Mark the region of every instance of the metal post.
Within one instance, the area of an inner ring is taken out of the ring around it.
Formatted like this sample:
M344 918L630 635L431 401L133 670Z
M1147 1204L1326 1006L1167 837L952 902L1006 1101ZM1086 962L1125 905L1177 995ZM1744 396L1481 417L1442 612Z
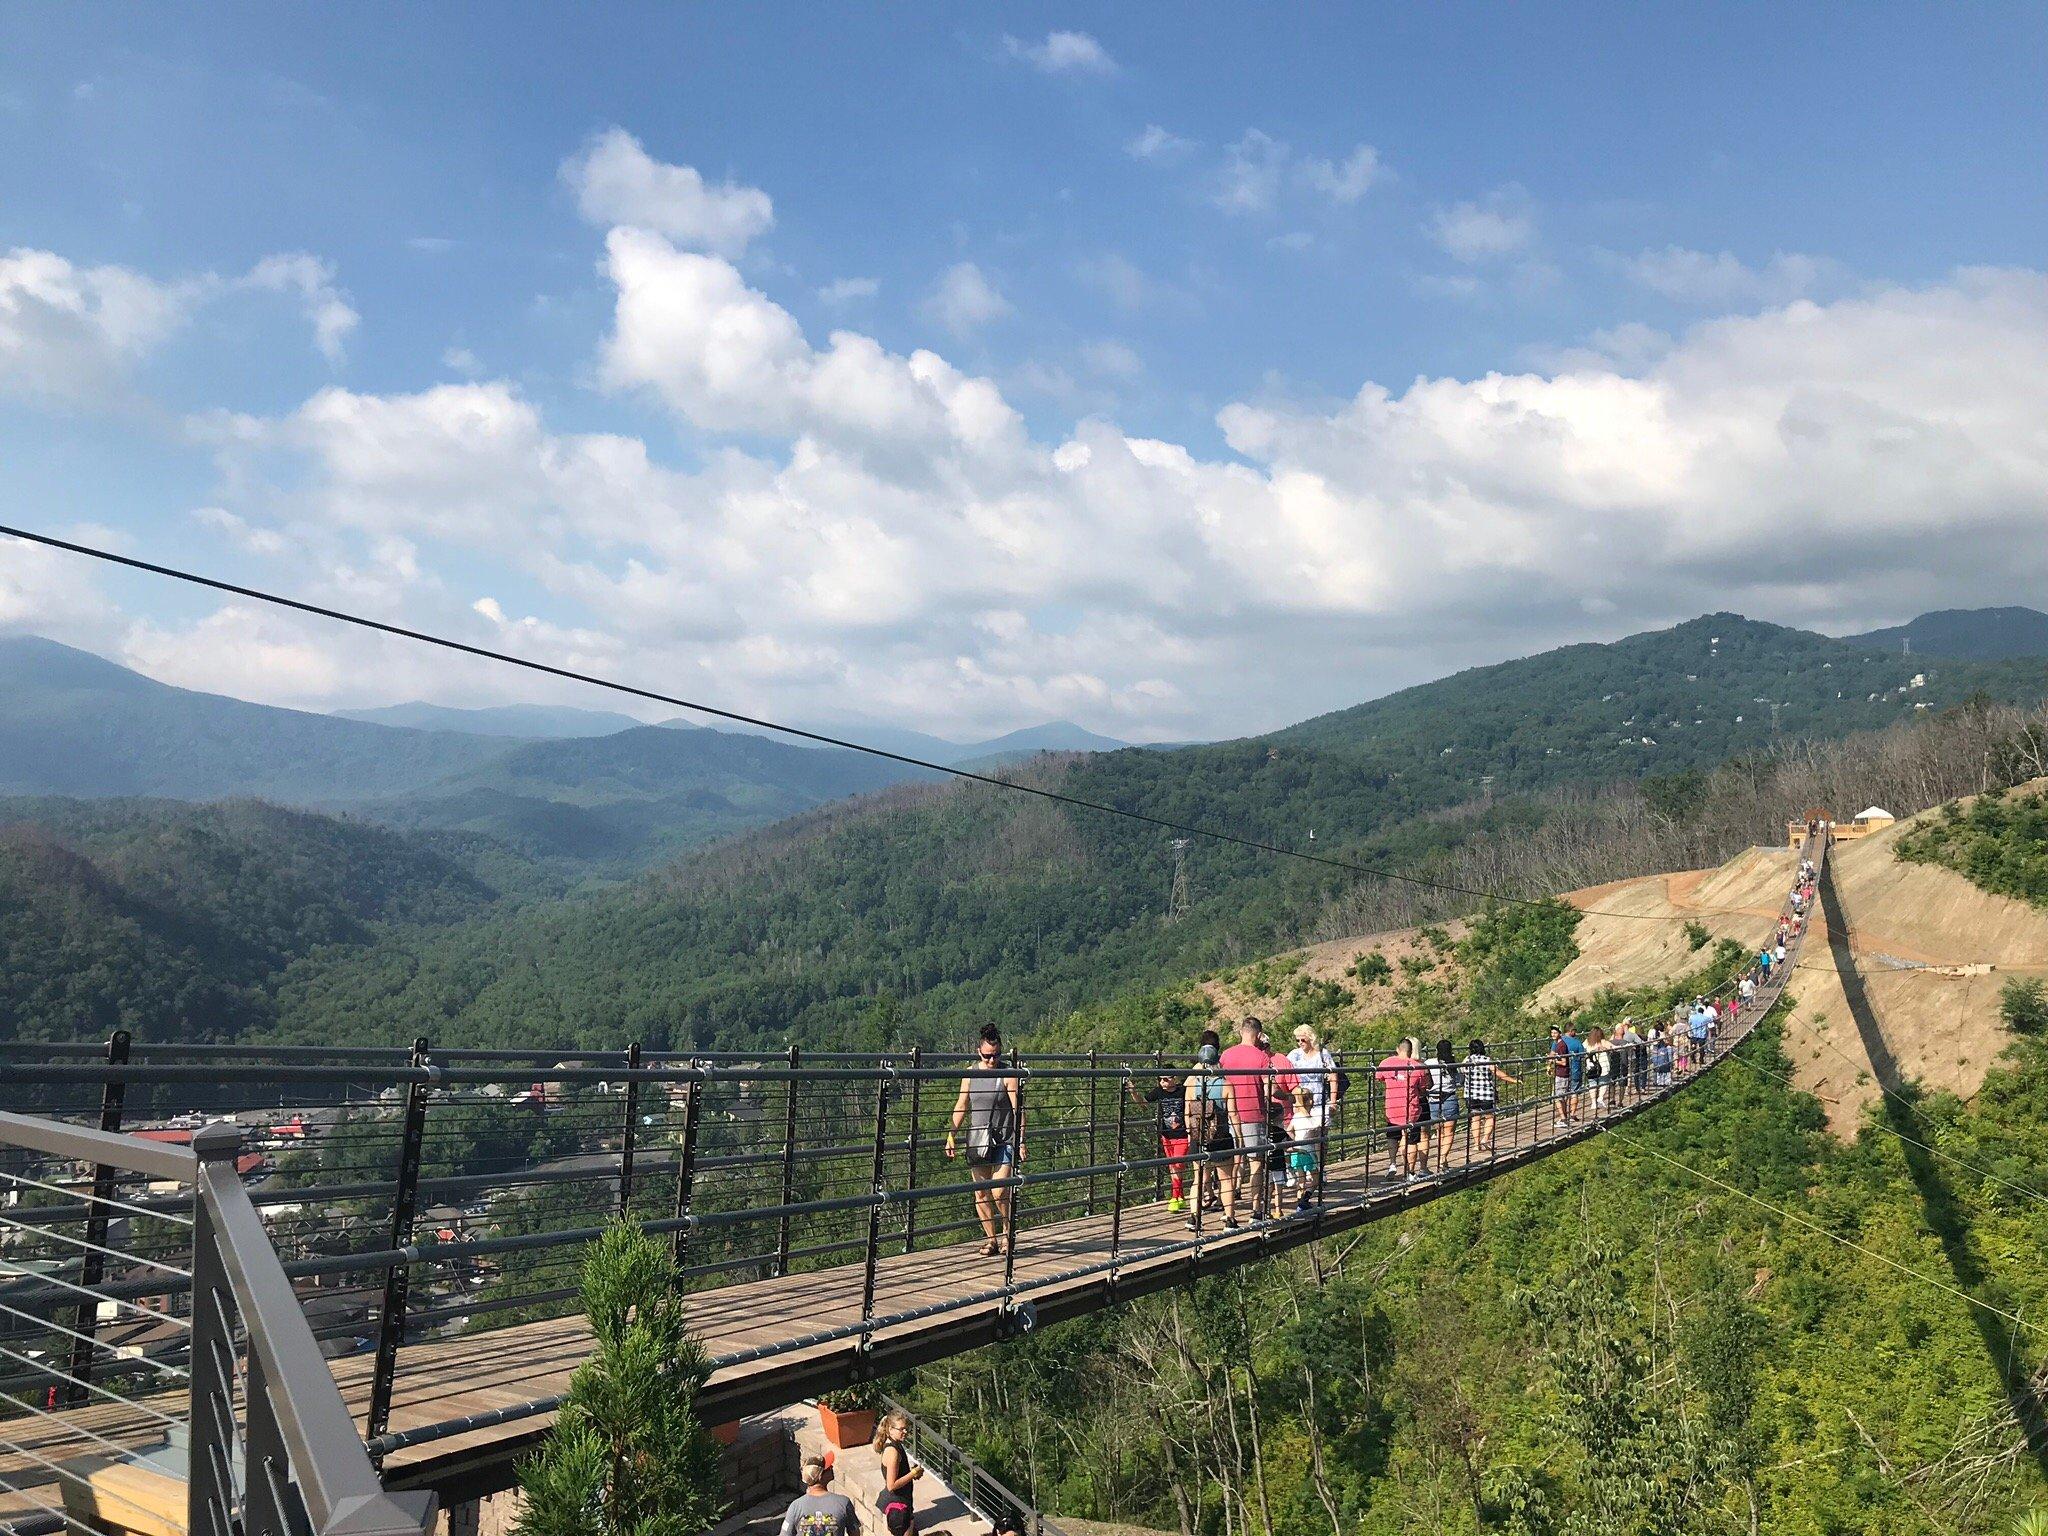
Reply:
M682 1140L678 1156L674 1215L679 1224L692 1211L693 1187L701 1107L701 1077L695 1073L693 1063L693 1074L684 1089ZM689 1251L688 1228L678 1224L673 1236L672 1254L677 1269L684 1267Z
M625 1107L621 1151L618 1213L622 1218L629 1213L634 1182L636 1145L641 1103L641 1084L637 1075L628 1076L625 1092ZM626 1056L626 1066L629 1074L637 1074L642 1065L642 1044L636 1041L629 1045Z
M1025 1120L1025 1099L1019 1051L1013 1046L1010 1055L1011 1074L1016 1083L1015 1145L1009 1174L1010 1186L1007 1191L1004 1252L1003 1285L1006 1305L1013 1299L1015 1254L1022 1190L1021 1184L1014 1182L1022 1176Z
M1091 1217L1095 1212L1097 1192L1097 1176L1094 1171L1098 1161L1098 1084L1095 1073L1099 1065L1098 1049L1092 1046L1088 1054L1089 1077L1088 1082L1088 1166L1091 1171L1088 1176L1085 1213Z
M887 1110L894 1072L893 1065L884 1063L878 1069L871 1165L871 1202L869 1207L863 1269L861 1352L864 1357L869 1347L874 1310L883 1200L886 1188L885 1165L887 1146Z
M1154 1173L1154 1201L1164 1199L1168 1187L1167 1183L1171 1170L1162 1164ZM1166 1072L1163 1050L1155 1050L1156 1077L1164 1076ZM1182 1170L1184 1182L1187 1175L1192 1169L1192 1165L1185 1165ZM1190 1127L1190 1150L1193 1150L1192 1127Z
M912 1075L910 1087L910 1117L906 1174L906 1197L903 1249L907 1255L915 1250L917 1214L918 1163L920 1151L921 1096L922 1078L920 1072L922 1064L921 1046L913 1046L910 1053Z
M234 1536L232 1465L236 1454L234 1305L214 1223L195 1182L190 1363L188 1504L186 1528L193 1536ZM240 1149L240 1133L231 1122L216 1122L196 1132L191 1146L203 1166L225 1162L231 1174Z
M1119 1087L1116 1147L1116 1164L1111 1221L1109 1267L1109 1289L1113 1299L1117 1278L1121 1222L1125 1200L1127 1166L1126 1159L1126 1128L1128 1116L1127 1102L1132 1093L1134 1084L1130 1067L1125 1065L1123 1080Z
M797 1073L800 1061L799 1046L792 1044L787 1051L788 1068L783 1139L781 1151L780 1204L786 1208L794 1201L795 1153L797 1133ZM791 1244L791 1219L786 1209L777 1222L777 1248L773 1274L780 1278L788 1273Z
M387 1269L378 1333L370 1399L366 1415L365 1440L372 1440L387 1432L393 1395L398 1352L402 1342L410 1279L411 1259L402 1256ZM400 1251L410 1249L415 1235L428 1086L422 1076L408 1082L401 1132L397 1178L388 1247ZM429 1067L429 1042L422 1036L415 1040L410 1063L416 1070Z
M287 1450L272 1403L269 1386L256 1349L250 1349L245 1361L245 1396L247 1420L243 1516L243 1536L294 1536Z
M96 1292L104 1280L104 1251L108 1245L108 1202L115 1193L117 1170L104 1164L94 1167L91 1205L87 1214L86 1243L79 1282L84 1291ZM70 1406L82 1406L88 1399L87 1386L94 1374L99 1303L95 1297L80 1302L72 1327L78 1336L71 1345L69 1375L76 1379L65 1386L65 1399ZM120 1133L125 1100L125 1078L111 1072L103 1087L99 1129L110 1134ZM111 1068L124 1065L129 1061L130 1035L126 1030L115 1030L107 1040L106 1061Z

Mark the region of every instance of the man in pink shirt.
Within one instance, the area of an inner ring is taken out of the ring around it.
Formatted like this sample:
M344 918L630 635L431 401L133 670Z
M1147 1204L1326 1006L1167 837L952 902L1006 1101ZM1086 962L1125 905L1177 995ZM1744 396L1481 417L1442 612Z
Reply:
M1270 1119L1272 1057L1259 1043L1262 1027L1259 1020L1247 1015L1239 1023L1239 1042L1223 1052L1219 1064L1225 1075L1233 1134L1242 1155L1240 1188L1249 1194L1255 1220L1265 1212L1264 1171L1271 1140Z
M1414 1179L1422 1152L1424 1088L1429 1073L1415 1053L1417 1046L1413 1038L1405 1038L1375 1068L1382 1092L1389 1145L1390 1175Z

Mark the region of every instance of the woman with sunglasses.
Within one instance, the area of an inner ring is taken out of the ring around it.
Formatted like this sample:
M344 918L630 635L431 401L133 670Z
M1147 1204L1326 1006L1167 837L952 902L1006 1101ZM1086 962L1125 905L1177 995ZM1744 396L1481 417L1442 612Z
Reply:
M1001 1255L1009 1228L1012 1192L1006 1181L1024 1154L1024 1119L1019 1076L1002 1069L1000 1032L991 1024L981 1030L975 1066L963 1077L943 1149L948 1159L958 1157L960 1131L966 1130L968 1163L977 1214L987 1239L981 1251L985 1256Z

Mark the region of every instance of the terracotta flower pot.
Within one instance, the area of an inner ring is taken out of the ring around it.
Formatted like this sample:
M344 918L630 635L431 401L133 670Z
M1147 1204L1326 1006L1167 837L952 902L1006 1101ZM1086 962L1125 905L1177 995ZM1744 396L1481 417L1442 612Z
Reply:
M838 1448L844 1449L867 1444L871 1441L877 1423L877 1411L871 1408L852 1409L837 1413L824 1402L819 1402L818 1409L822 1428L829 1443Z
M737 1443L742 1421L734 1420L729 1422L712 1426L709 1432L714 1441L720 1445L729 1447Z

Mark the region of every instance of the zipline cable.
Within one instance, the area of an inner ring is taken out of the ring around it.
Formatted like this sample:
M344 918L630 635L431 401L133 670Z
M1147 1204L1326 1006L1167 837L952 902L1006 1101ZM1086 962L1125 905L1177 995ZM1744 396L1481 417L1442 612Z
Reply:
M875 746L680 697L209 576L47 534L0 523L0 535L410 641L812 742L834 747L1096 813L1122 817L1164 830L1335 869L1350 874L1510 905L1545 907L1549 899L1518 896L1361 864L1286 847L1196 824L1185 823ZM1690 922L1689 916L1588 910L1589 915L1663 922ZM1739 909L1726 909L1728 915L1754 916ZM1694 908L1694 912L1716 913L1724 909Z

